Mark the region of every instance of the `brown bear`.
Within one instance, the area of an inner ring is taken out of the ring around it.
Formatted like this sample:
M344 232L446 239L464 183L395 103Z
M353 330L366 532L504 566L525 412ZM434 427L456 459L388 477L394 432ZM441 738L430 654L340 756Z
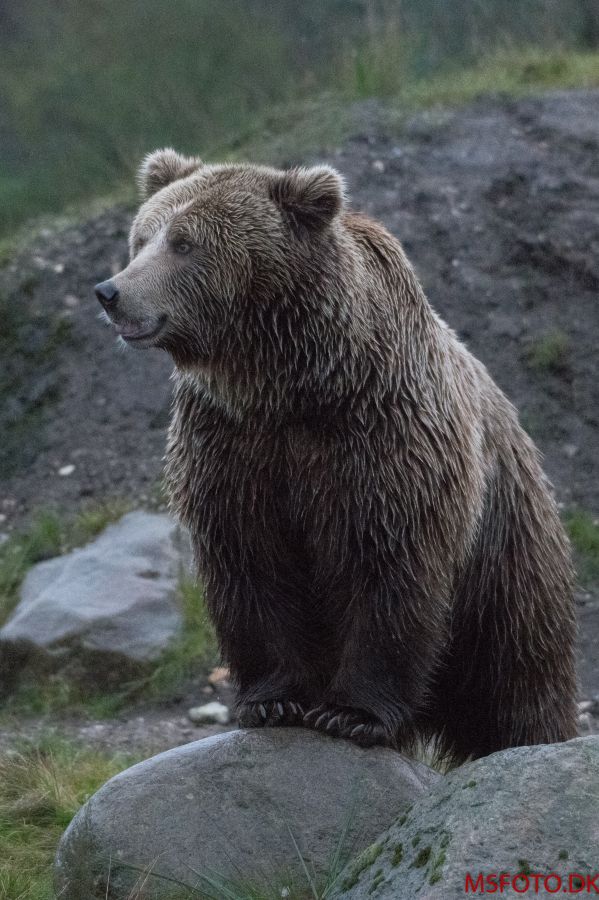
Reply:
M174 412L169 434L166 472L174 509L191 531L197 565L225 659L237 686L241 725L303 725L366 745L379 743L408 750L416 740L428 740L453 763L516 745L561 741L575 735L574 618L568 545L535 448L519 424L513 407L480 364L431 308L399 242L379 224L346 208L343 180L327 166L282 171L250 164L209 165L164 149L145 158L139 177L145 200L132 223L129 266L95 290L118 334L129 344L166 349L175 362Z

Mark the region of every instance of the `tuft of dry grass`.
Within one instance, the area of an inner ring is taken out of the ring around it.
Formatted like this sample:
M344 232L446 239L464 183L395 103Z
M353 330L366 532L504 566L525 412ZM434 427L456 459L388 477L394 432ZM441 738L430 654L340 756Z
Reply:
M53 900L51 867L56 847L60 836L82 804L108 779L137 760L121 755L110 756L69 744L50 736L36 744L29 744L0 754L0 900Z
M131 756L102 753L79 746L50 735L36 743L24 744L17 749L0 753L0 900L55 900L52 884L52 863L61 835L85 801L110 778L140 759ZM173 900L277 900L326 900L337 881L348 854L347 835L353 810L340 830L337 846L333 848L326 877L319 879L304 861L294 836L290 831L290 840L302 863L303 876L280 875L251 880L221 878L218 874L190 871L187 883L163 876L153 866L143 869L120 862L119 866L131 869L131 888L126 900L148 900L155 895L156 884L160 883L161 895ZM106 881L111 884L111 867L107 864ZM85 860L81 860L83 872L88 872Z
M566 333L558 329L555 329L546 333L530 345L527 356L528 363L531 368L540 373L560 374L568 368L568 360L571 348L571 341Z

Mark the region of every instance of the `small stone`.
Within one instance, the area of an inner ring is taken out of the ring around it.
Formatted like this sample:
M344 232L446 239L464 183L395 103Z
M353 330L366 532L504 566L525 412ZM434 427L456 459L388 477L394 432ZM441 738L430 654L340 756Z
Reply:
M64 271L65 267L64 263L57 263L52 265L52 267L53 271L57 274L62 274Z
M579 449L576 445L567 443L563 445L563 452L566 457L571 459L577 454Z
M380 174L385 173L385 163L381 160L375 160L372 164L372 169L376 172Z
M214 723L226 725L230 719L230 713L228 707L218 701L214 701L203 705L191 708L188 710L188 718L195 724L203 724Z
M76 308L79 304L79 298L72 294L68 294L63 298L64 305L70 308Z
M592 716L588 713L583 713L578 716L578 723L580 732L585 732L589 734L593 732L593 720Z
M578 703L578 708L579 714L590 712L594 705L594 701L590 700L583 700Z
M63 477L71 475L75 470L75 464L68 464L63 466L58 470L58 474Z
M214 667L208 677L208 682L212 685L220 684L229 680L230 676L229 668L224 667Z

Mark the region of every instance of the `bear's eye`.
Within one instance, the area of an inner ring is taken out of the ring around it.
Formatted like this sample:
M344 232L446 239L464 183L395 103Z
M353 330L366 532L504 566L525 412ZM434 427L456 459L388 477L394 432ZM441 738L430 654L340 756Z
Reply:
M178 239L173 244L173 248L174 252L181 255L185 255L189 253L192 249L192 245L189 241L182 239Z

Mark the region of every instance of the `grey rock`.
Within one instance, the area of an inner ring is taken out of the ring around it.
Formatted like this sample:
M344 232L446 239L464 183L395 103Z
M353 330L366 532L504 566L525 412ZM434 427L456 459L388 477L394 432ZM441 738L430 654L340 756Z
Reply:
M39 563L30 570L22 586L20 602L0 632L0 656L4 666L15 661L35 667L61 666L76 658L87 674L106 672L118 661L122 667L142 667L156 659L179 633L182 626L177 590L181 573L188 567L189 541L169 516L137 511L126 515L86 546L60 557Z
M568 882L569 874L596 875L599 840L599 736L593 735L561 744L517 748L491 755L453 771L344 870L330 897L336 900L441 900L464 898L466 872L476 881L480 873L522 873L530 877L530 894L534 893L534 874L557 873L563 880L563 887L572 891ZM555 895L556 880L545 883L540 879L537 896ZM509 895L520 893L525 883L521 878Z
M304 865L319 883L328 874L339 845L347 858L367 845L441 776L425 766L384 748L365 749L300 728L271 728L229 732L179 747L140 763L109 781L79 812L64 836L58 850L55 869L57 893L63 900L89 900L93 897L104 897L110 868L111 898L125 898L141 870L155 873L146 880L144 897L164 896L174 885L158 876L206 887L205 878L251 882L280 891L288 887L310 892Z

